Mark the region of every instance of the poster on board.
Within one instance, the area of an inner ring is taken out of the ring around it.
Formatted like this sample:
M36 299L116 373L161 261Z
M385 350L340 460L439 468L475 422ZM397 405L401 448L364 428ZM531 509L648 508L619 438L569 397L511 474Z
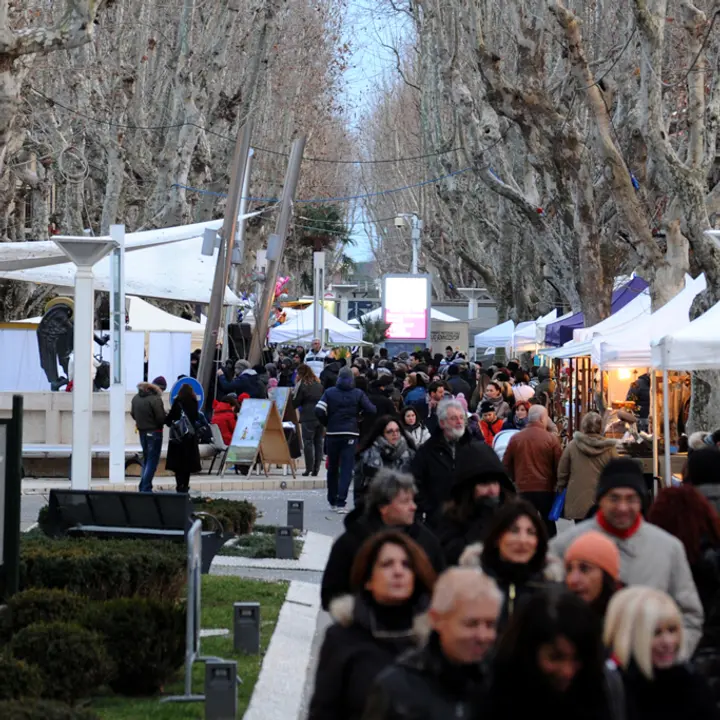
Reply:
M272 400L250 399L245 399L242 404L228 452L226 463L237 464L254 464L256 458L259 451L261 442L270 411L273 405Z
M283 418L286 407L290 399L290 394L293 388L287 387L275 387L268 389L268 396L270 400L274 400L281 418Z

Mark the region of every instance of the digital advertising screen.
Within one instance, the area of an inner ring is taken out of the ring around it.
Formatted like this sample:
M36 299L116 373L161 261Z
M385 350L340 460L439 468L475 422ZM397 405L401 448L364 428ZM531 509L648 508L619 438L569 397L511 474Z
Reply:
M383 318L390 326L386 334L387 340L414 340L426 342L429 336L431 292L430 277L426 275L385 275L383 279Z

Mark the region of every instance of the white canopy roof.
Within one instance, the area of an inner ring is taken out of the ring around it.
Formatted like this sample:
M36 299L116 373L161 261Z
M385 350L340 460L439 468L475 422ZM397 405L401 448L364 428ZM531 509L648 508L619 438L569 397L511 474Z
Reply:
M512 339L513 333L515 329L515 324L511 319L503 323L475 335L474 344L474 348L490 347L494 347L498 346L503 347L509 343Z
M431 320L436 320L446 322L458 322L458 319L431 307L430 313L431 317ZM362 320L375 321L382 317L382 308L378 308L362 315ZM348 321L350 325L359 326L359 319L355 318Z
M269 342L274 343L309 343L313 340L314 303L281 325L272 328L269 332ZM362 331L342 321L323 307L323 326L329 333L331 343L353 345L362 344Z
M193 237L171 244L154 244L125 254L125 289L127 294L207 304L210 298L217 256L202 256L202 237ZM68 262L11 271L0 271L0 278L66 287L74 287L75 264ZM111 289L110 256L104 258L94 267L95 289L107 291ZM239 299L227 287L224 301L228 304L239 303ZM15 243L14 245L36 245L40 243ZM0 250L6 244L0 243Z
M580 342L589 340L596 336L606 336L615 331L626 328L630 325L635 325L639 319L644 322L651 314L651 300L648 288L626 305L604 320L591 327L580 328L573 330L573 341Z
M534 321L528 321L520 323L516 326L509 346L511 352L530 352L535 350L537 346L537 339L538 329L540 326L544 329L546 325L557 320L557 309L553 309L550 313L541 317Z
M686 276L686 287L671 300L651 315L647 323L643 322L622 331L595 340L592 352L593 362L606 369L625 367L648 367L652 365L651 344L658 343L663 336L677 331L690 324L689 314L691 306L696 296L706 289L706 277L702 274L695 279Z

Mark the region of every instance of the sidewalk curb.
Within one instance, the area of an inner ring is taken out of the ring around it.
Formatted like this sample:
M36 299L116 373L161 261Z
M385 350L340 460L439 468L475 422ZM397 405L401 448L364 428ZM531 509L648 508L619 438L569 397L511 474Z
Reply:
M302 709L307 670L310 664L313 643L318 616L321 611L319 585L292 580L280 612L279 619L263 661L259 677L243 720L298 720Z
M213 559L212 568L225 567L231 567L274 570L285 570L322 572L325 568L333 542L333 537L309 531L305 535L302 551L298 560L266 558L259 559L218 555Z

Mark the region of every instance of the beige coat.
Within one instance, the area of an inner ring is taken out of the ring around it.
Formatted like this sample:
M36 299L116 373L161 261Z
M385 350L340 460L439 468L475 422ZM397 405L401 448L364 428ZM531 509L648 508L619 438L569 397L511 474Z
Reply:
M587 434L576 432L573 439L564 450L558 466L558 491L568 487L563 516L567 519L584 519L594 502L596 489L601 471L612 458L617 457L617 441L597 434Z

